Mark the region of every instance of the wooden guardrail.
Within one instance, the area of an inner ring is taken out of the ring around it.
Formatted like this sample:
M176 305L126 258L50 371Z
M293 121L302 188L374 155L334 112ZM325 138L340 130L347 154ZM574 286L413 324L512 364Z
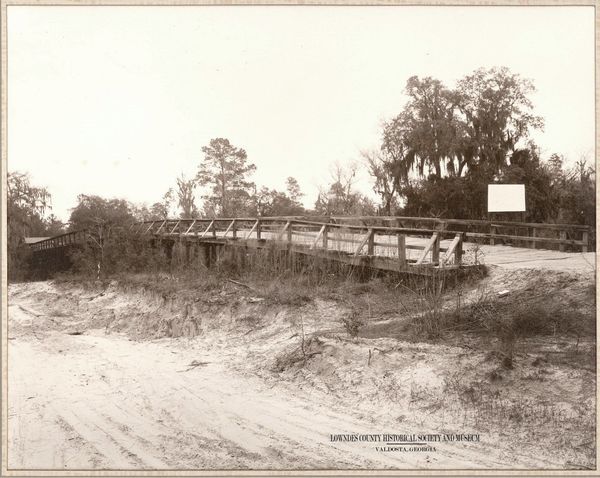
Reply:
M85 230L80 230L66 233L49 238L41 241L30 244L31 251L39 251L48 250L76 244L80 244L88 240L88 232Z
M269 217L181 219L167 219L141 222L132 224L129 231L141 235L194 237L205 240L214 239L232 239L285 241L312 250L332 250L346 253L355 257L366 256L394 257L403 262L419 265L426 263L441 265L461 263L462 241L484 242L493 245L504 243L533 248L550 246L563 251L567 248L587 252L592 246L590 226L494 221L387 216L317 217L287 216L282 217ZM88 231L73 231L29 245L33 251L48 250L85 242L89 239ZM425 245L416 244L406 239L412 235L430 238ZM452 237L452 243L446 248L440 247L440 240ZM413 251L421 251L415 258Z
M393 260L393 270L411 265L445 267L460 266L462 258L462 246L464 234L436 230L381 226L367 226L308 220L296 217L276 217L274 218L225 218L203 219L169 219L139 223L132 226L131 231L137 234L167 237L194 238L204 241L224 241L229 240L262 241L282 243L306 253L336 252L346 257L346 262L359 262L360 258L366 257ZM423 240L407 241L408 237L416 235L428 238L423 245ZM442 238L451 236L452 240L448 247L441 247ZM391 267L380 264L381 269Z
M559 251L564 251L568 247L585 252L593 248L593 229L589 226L569 224L557 224L499 221L434 218L389 216L358 216L354 217L334 216L330 219L337 223L384 224L418 228L423 227L444 231L465 232L466 241L482 242L494 245L502 242L516 245L523 247L535 248L549 245L557 247Z

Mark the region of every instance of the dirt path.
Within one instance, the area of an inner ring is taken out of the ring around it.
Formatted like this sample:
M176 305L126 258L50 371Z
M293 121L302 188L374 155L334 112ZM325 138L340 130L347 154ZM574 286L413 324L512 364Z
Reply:
M250 373L235 372L229 364L241 355L224 341L220 345L211 336L135 342L120 334L106 334L103 329L88 330L79 335L69 335L68 331L40 329L43 303L17 298L11 300L9 309L8 390L8 461L9 469L301 469L352 469L414 468L445 469L559 467L559 463L541 462L540 458L510 455L498 443L485 438L479 443L436 444L436 452L383 452L375 450L378 443L331 443L329 434L438 433L435 424L394 421L398 413L363 415L334 397L311 388L301 389L275 381L269 382Z

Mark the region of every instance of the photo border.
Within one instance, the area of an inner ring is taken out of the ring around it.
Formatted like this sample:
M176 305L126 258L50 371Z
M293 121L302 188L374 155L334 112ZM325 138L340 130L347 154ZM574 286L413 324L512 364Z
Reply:
M600 69L598 58L600 43L599 29L600 19L598 4L595 0L502 0L433 0L358 0L346 1L300 0L292 1L258 0L142 0L138 1L98 0L0 0L1 90L1 118L0 141L2 153L1 169L0 236L1 304L2 327L1 331L2 401L2 439L0 476L425 476L577 476L598 476L598 449L600 442L598 431L598 381L599 357L598 338L600 330L597 318L600 305L596 302L596 470L490 469L447 469L341 470L294 469L290 470L178 470L174 469L152 470L87 469L83 470L45 469L7 469L8 439L8 394L7 390L8 354L7 229L6 231L8 136L8 45L7 18L8 8L22 6L168 6L303 6L307 8L311 6L422 6L441 7L462 6L485 7L542 7L581 6L594 7L595 75L595 142L594 161L597 169L598 163L597 159L600 140L598 127L599 119L599 87ZM598 257L596 248L596 299L600 288L598 284ZM600 202L596 193L596 217L598 220L598 206ZM600 230L600 226L596 220L596 238ZM596 192L600 181L596 173Z

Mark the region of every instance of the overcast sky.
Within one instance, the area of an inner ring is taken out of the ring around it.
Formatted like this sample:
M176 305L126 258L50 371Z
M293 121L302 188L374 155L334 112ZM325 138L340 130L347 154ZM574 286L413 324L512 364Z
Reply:
M247 151L249 160L257 165L256 183L283 190L286 176L295 176L306 195L306 204L313 206L318 186L329 182L331 163L359 160L359 150L379 147L382 121L396 115L403 105L406 80L412 75L437 77L452 87L457 79L480 67L504 66L534 81L538 91L532 98L538 113L546 119L545 132L534 135L545 157L557 151L574 161L586 153L594 160L594 7L257 7L105 7L8 6L8 170L30 172L35 184L47 186L53 197L54 213L65 221L80 192L150 203L157 202L181 172L193 176L202 157L201 149L211 138L224 137ZM367 193L370 186L365 178L357 185Z

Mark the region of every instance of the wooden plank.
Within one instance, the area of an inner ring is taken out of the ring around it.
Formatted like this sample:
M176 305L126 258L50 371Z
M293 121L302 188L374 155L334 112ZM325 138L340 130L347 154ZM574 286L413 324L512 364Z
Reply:
M206 229L200 236L201 238L205 236L210 230L214 223L214 220L211 220L211 221Z
M281 237L282 239L284 233L286 232L290 225L290 221L287 221L284 227L283 228L276 237L276 240L281 240Z
M234 226L236 220L234 219L233 219L226 229L224 235L223 233L223 237L226 237L227 235Z
M293 232L294 236L305 237L313 239L315 238L315 233L313 232L303 232L296 230L295 226Z
M187 235L191 230L197 221L197 220L194 219L187 230L186 230L185 234Z
M447 265L448 261L454 252L460 241L461 236L458 233L452 241L449 247L443 257L441 263L443 265Z
M399 263L401 268L404 268L406 265L406 236L403 234L398 234L397 239L398 257Z
M163 222L155 233L156 234L160 233L159 232L162 228L167 222L167 220L164 220Z
M434 233L425 247L421 255L418 260L417 259L416 265L421 265L429 252L431 251L435 244L438 239L438 232Z
M252 233L257 229L259 222L259 220L256 220L252 227L248 233L245 237L245 240L249 239Z
M143 234L144 234L144 235L148 233L154 225L155 223L155 221L152 221L150 225Z
M555 229L571 228L577 230L589 229L589 226L583 226L575 224L554 224L538 223L522 222L500 221L478 220L423 217L397 216L353 216L349 217L335 216L331 218L343 223L344 220L357 220L366 221L373 220L378 221L401 222L423 222L442 223L462 225L473 226L488 226L492 223L498 226L514 227L516 225L521 226L542 228Z
M355 251L354 254L355 257L359 256L361 251L367 243L369 240L372 234L372 230L370 228L367 233L364 235L359 244L359 245Z
M557 244L561 243L571 245L582 245L586 244L583 241L569 240L564 241L560 239L552 238L539 238L541 237L532 238L524 236L518 236L499 234L493 234L495 235L480 233L465 233L466 237L471 238L478 238L503 239L519 241L526 240L530 241L545 242Z
M173 228L170 232L170 234L173 234L175 230L179 225L181 221L178 220L174 227Z
M322 238L327 226L325 225L323 225L319 231L316 237L310 247L311 250L315 248L320 239Z

